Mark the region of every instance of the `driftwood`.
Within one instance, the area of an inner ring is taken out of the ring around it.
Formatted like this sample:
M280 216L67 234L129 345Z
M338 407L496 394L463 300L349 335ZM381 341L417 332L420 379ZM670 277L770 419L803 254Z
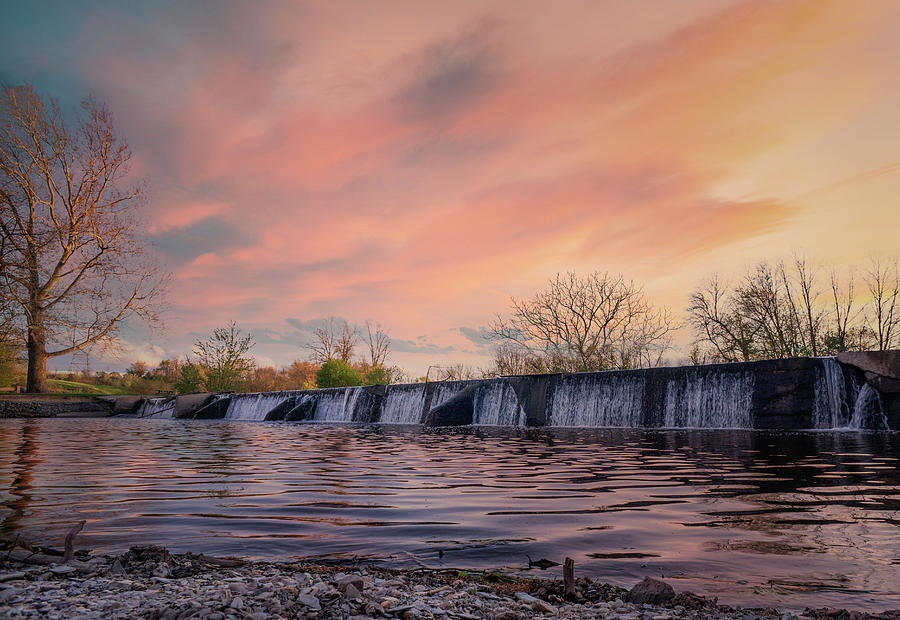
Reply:
M573 558L566 557L563 566L564 593L566 598L574 597L575 591L574 562Z
M86 522L84 519L70 529L66 536L64 546L65 547L63 559L63 563L68 563L72 558L74 554L74 545L73 547L74 538L83 528Z
M49 555L42 553L37 553L21 549L13 549L7 553L6 559L25 564L41 565L59 564L59 556Z

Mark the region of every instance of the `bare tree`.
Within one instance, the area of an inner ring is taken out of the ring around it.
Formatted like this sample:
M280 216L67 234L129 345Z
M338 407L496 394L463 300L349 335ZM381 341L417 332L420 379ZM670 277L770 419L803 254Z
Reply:
M749 361L755 357L754 340L760 327L744 319L739 311L736 296L728 290L728 285L722 281L718 275L714 275L705 284L694 291L691 295L688 309L689 321L694 327L698 343L704 343L713 347L711 358L726 362ZM707 355L698 349L694 355L695 359L706 359Z
M320 363L324 363L332 359L339 359L349 364L351 362L358 339L358 330L344 320L338 331L334 317L329 317L323 326L319 327L314 330L313 340L306 346L311 350L313 360Z
M596 271L582 278L571 272L557 275L550 280L548 287L530 299L511 299L512 313L508 319L499 316L489 327L492 337L503 343L516 346L533 358L540 358L549 371L580 371L637 367L656 363L670 346L669 336L675 327L668 309L657 309L647 301L641 289L622 277Z
M870 299L861 301L856 291L854 271L851 267L845 275L831 269L829 289L826 293L819 284L820 268L801 258L794 258L792 263L762 262L749 271L737 285L728 287L716 275L692 293L688 309L690 322L694 328L698 347L694 357L702 359L708 356L721 361L742 361L800 356L832 355L846 350L865 350L874 346L888 348L897 344L900 330L899 281L897 264L874 260L865 278Z
M350 325L345 319L341 328L341 331L337 338L335 351L337 358L346 363L350 364L352 360L355 347L358 342L359 337L357 328Z
M133 316L152 324L158 319L156 305L167 279L143 260L135 215L142 198L139 188L125 187L131 153L125 141L117 134L107 107L92 101L83 102L81 118L72 132L67 127L55 101L46 102L28 86L14 87L0 87L0 236L5 254L0 287L0 298L14 308L25 337L28 357L28 390L41 392L48 390L46 367L48 359L114 341L119 324Z
M335 358L336 342L336 338L334 328L334 317L329 317L325 325L314 329L313 340L306 345L311 351L313 360L320 363L327 361Z
M888 260L881 257L872 257L863 279L871 296L871 311L867 319L868 325L874 334L878 350L888 350L896 346L900 346L900 266L897 259Z
M368 319L365 324L366 328L366 344L369 356L368 363L371 367L384 367L390 353L391 339L380 323L373 324Z

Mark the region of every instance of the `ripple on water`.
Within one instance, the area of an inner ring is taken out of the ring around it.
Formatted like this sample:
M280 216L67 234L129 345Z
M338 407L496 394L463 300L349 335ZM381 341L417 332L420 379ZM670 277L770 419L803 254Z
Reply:
M881 610L900 607L895 585L900 547L900 471L900 435L869 433L768 433L745 431L472 428L459 430L303 424L100 419L58 420L0 420L0 527L58 546L72 521L88 520L78 544L96 550L121 550L140 542L160 542L175 550L285 559L294 557L369 558L393 563L527 571L527 558L575 559L578 573L628 586L646 574L666 576L676 587L717 595L724 601L753 605L837 605Z

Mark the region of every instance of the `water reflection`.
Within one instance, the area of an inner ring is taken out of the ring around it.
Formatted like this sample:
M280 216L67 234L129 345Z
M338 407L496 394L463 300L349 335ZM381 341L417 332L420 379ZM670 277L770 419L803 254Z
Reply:
M123 549L137 542L157 542L178 550L277 558L331 556L376 558L395 564L410 563L408 554L431 566L527 570L526 556L558 560L571 555L580 572L627 586L647 573L671 579L677 587L715 594L725 601L758 605L839 605L879 609L900 606L895 586L900 560L900 434L790 433L479 428L463 430L426 430L408 427L343 427L303 424L104 420L7 420L0 422L0 497L3 532L20 531L57 545L72 522L87 519L81 544L97 549Z

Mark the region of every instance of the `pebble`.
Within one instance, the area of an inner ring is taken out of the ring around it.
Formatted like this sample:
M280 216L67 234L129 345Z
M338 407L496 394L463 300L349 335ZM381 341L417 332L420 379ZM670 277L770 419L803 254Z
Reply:
M335 573L331 567L312 564L248 563L238 567L222 567L148 547L134 549L119 557L95 557L82 565L91 567L90 572L67 565L34 570L0 557L0 618L66 620L70 618L95 619L151 618L158 620L256 620L292 618L312 620L408 618L432 618L460 620L522 620L550 616L575 620L606 618L612 620L695 620L706 617L721 620L817 620L826 616L809 612L801 617L773 609L743 610L719 606L709 599L681 597L665 605L625 603L625 590L596 582L578 580L579 602L564 601L559 580L533 580L493 585L473 575L457 578L454 573L404 572L375 567L362 567ZM528 588L528 592L514 591L516 587Z

